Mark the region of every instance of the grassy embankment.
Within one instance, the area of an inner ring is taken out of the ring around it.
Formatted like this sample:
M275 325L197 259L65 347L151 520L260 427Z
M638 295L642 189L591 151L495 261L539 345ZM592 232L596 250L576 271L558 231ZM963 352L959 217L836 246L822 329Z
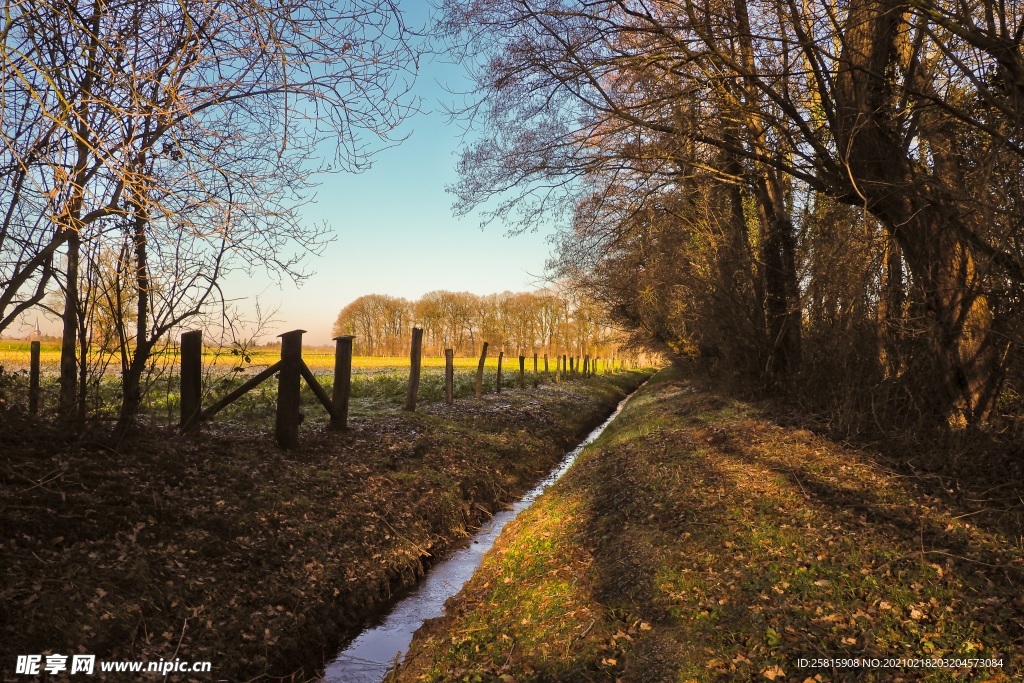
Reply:
M918 470L895 471L896 461L877 453L846 447L802 429L782 426L763 410L699 389L674 369L661 372L631 400L621 415L565 476L507 530L463 592L449 603L447 615L419 631L399 681L752 681L884 681L1021 680L1024 675L1024 547L1019 516L997 512L1020 487L982 493L969 478L954 481ZM1002 666L966 665L942 669L801 667L800 659L863 658L1001 660Z
M428 403L412 414L386 406L353 417L348 434L326 433L320 420L303 424L300 448L282 453L272 444L269 422L232 427L221 422L196 440L179 440L172 431L154 430L114 449L101 443L57 442L44 423L23 423L24 417L0 420L0 570L5 578L0 589L0 670L4 679L13 677L15 654L85 652L103 659L212 661L215 680L307 680L362 620L423 573L425 566L490 512L520 495L645 377L641 372L620 374L487 395L481 400Z

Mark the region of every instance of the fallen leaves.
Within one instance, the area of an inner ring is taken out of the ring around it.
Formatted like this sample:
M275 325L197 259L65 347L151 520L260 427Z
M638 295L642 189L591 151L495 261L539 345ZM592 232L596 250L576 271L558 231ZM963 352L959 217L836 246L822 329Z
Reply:
M570 680L587 680L588 673L614 660L623 680L797 680L814 683L835 679L812 672L793 671L797 659L815 657L905 657L964 655L977 642L1023 666L1024 642L1024 601L1013 589L1024 563L1024 549L991 530L959 524L943 532L955 510L918 491L906 478L877 464L872 455L804 431L784 428L749 406L698 391L680 391L685 381L677 378L647 386L645 399L627 406L619 438L601 441L558 488L558 499L515 530L509 545L538 533L544 516L573 498L588 501L585 509L575 516L575 527L498 579L488 574L466 588L472 599L459 605L447 622L485 624L523 644L549 638L570 610L521 622L517 604L543 604L535 578L572 566L576 599L571 611L587 609L596 619L574 627L572 644L553 653L495 650L444 652L427 647L417 655L425 664L401 680L443 681L445 670L489 671L487 661L507 663L507 672L518 677L529 658L537 669L562 672ZM992 671L958 670L955 677L982 679ZM708 435L728 434L720 448L707 448ZM508 615L490 612L498 601Z
M345 629L387 599L394 587L420 576L424 554L440 552L486 514L521 491L560 458L576 433L598 421L623 394L608 381L546 391L502 394L503 411L490 410L491 399L424 406L415 415L392 409L353 419L346 435L326 433L312 425L300 449L282 454L259 426L217 421L195 441L156 428L116 451L91 443L59 443L45 432L12 448L0 443L6 467L28 478L0 476L0 494L6 504L0 508L0 554L5 562L0 604L17 605L23 619L6 621L0 635L11 652L82 651L116 659L178 658L213 661L219 678L243 681L270 672L289 678L301 666L309 676Z

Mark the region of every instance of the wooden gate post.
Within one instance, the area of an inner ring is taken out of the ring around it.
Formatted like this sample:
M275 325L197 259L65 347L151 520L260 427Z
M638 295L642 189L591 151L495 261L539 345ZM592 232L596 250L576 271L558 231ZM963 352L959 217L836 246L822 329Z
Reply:
M502 389L502 372L503 358L504 352L500 350L498 358L497 374L496 383L496 392L500 394Z
M299 425L302 419L300 411L300 402L302 353L302 336L305 330L296 330L278 335L281 340L281 362L278 378L278 390L275 425L275 439L280 447L286 449L294 448L298 443Z
M182 334L180 339L181 347L180 408L180 426L183 432L187 433L197 430L200 423L199 416L201 409L202 377L202 330L194 330Z
M563 353L562 358L562 374L567 377L568 377L567 355Z
M519 385L520 389L525 388L525 355L519 355Z
M329 422L329 431L342 431L347 430L347 421L351 391L351 374L354 337L345 335L333 338L336 342L334 376L332 391L332 404L335 414Z
M454 350L449 348L445 350L445 401L449 406L453 403L454 366Z
M475 394L476 398L480 398L482 394L482 382L484 369L488 347L488 342L483 342L482 351L479 361L476 380Z
M534 352L533 357L533 388L537 388L538 384L538 354Z
M544 369L546 381L550 382L549 364L548 355L546 352L544 355Z
M410 358L410 377L405 410L415 412L419 383L420 385L421 359L423 329L414 327L412 331Z
M416 396L420 391L420 369L422 365L423 349L423 328L413 328L413 340L412 347L409 352L409 391L406 395L406 411L416 411Z
M34 415L38 413L39 399L40 357L41 347L40 341L32 341L30 344L30 366L29 389L29 410L30 414Z

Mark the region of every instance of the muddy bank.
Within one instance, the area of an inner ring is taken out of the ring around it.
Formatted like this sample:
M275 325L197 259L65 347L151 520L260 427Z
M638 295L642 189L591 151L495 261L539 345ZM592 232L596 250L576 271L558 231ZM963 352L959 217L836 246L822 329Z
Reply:
M321 424L304 425L300 449L285 454L274 448L265 427L221 423L197 441L185 442L157 431L115 450L98 442L55 444L42 427L3 434L0 567L6 579L0 591L0 670L5 679L13 677L16 654L89 653L100 659L211 661L214 671L195 680L308 680L364 618L421 575L426 565L491 512L522 494L646 377L640 373L625 373L455 402L425 405L415 415L393 410L353 421L350 433L328 434Z

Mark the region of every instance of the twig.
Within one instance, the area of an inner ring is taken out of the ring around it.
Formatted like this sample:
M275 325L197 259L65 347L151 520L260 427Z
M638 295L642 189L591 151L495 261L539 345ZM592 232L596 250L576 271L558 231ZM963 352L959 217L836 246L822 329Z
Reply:
M172 655L172 659L176 657L185 634L187 627L188 618L185 618L179 639L174 652Z
M513 640L510 650L505 662L502 667L504 670L508 665L515 648L516 644L516 640Z
M808 495L795 471L790 471L790 473L798 485L802 493L806 499L811 500L811 497Z
M411 545L425 557L432 557L432 553L431 553L399 532L395 528L385 517L377 513L373 513L376 518L382 521L391 529L394 534Z

